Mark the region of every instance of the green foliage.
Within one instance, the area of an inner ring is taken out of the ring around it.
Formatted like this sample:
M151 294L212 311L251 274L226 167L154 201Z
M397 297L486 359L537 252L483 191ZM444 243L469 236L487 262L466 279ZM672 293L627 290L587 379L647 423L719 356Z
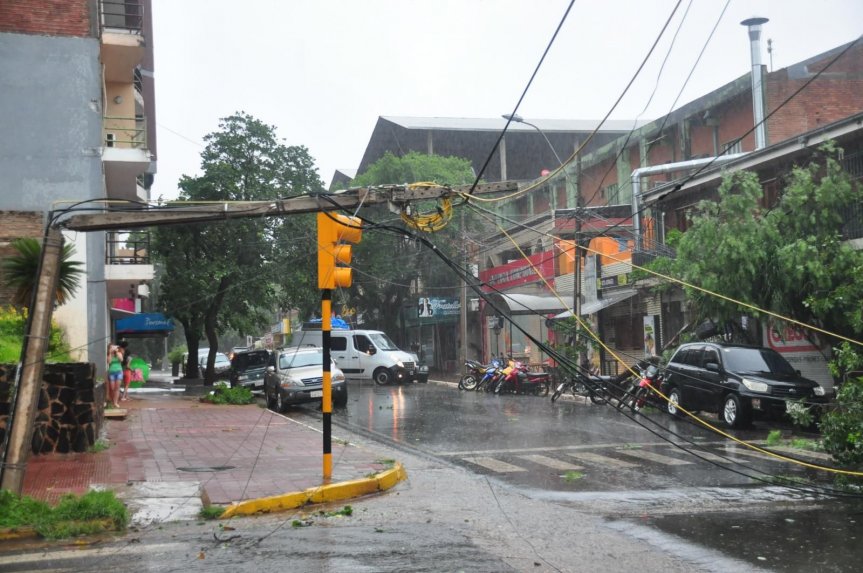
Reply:
M793 168L776 206L768 211L762 206L764 194L756 174L740 171L725 178L718 192L720 201L706 200L699 204L690 229L680 237L675 261L666 259L659 263L672 276L705 289L808 324L816 324L828 331L859 337L863 332L863 307L859 303L863 295L863 251L855 250L842 240L844 214L860 200L860 192L842 169L836 147L827 143L809 165ZM729 300L686 287L687 296L696 311L696 323L708 318L721 322L738 317L743 312L760 315Z
M210 520L214 520L219 519L224 512L225 511L225 507L217 505L206 505L200 510L199 515L200 519Z
M775 446L780 444L782 439L781 435L781 431L777 430L773 430L769 432L769 433L766 439L766 445L771 446Z
M32 527L43 537L54 539L97 533L107 530L123 530L128 523L128 512L112 491L91 491L81 496L69 494L62 498L56 507L52 507L47 504L28 497L18 496L3 489L0 493L0 528L17 528Z
M26 326L27 310L17 311L11 307L0 307L0 363L17 363L20 359L24 333ZM66 341L62 330L56 322L52 321L48 349L46 356L47 361L56 363L72 361L69 351L69 346Z
M187 353L187 348L184 344L171 349L168 354L168 360L173 364L179 364L182 360L184 354Z
M38 278L37 274L41 257L41 243L33 238L21 238L12 240L11 245L16 252L2 261L3 274L7 286L14 288L13 303L20 307L27 307L30 303ZM81 276L85 271L82 262L70 260L75 254L75 247L70 243L65 243L63 247L59 272L59 281L54 296L55 304L60 305L65 304L78 288Z
M421 245L393 233L365 232L361 243L354 248L354 285L346 292L337 291L334 296L334 308L339 309L344 305L352 307L365 318L367 327L380 329L392 334L400 332L400 314L409 300L411 284L419 280L428 293L437 296L456 296L459 282L453 271ZM474 178L470 160L411 152L401 158L387 153L353 181L351 186L361 186L423 182L434 182L441 185L459 185L472 183ZM458 212L444 229L428 237L442 253L457 261L463 261L466 238L480 228L480 222L469 212ZM364 216L373 221L404 227L400 218L395 218L384 206L365 208ZM412 206L420 212L428 212L435 208L435 202Z
M863 378L857 377L851 377L839 387L836 399L836 407L823 415L820 426L823 438L823 444L825 451L831 454L842 466L852 468L863 468Z
M224 384L217 384L212 392L202 397L201 400L207 402L220 405L243 405L253 403L254 397L250 389L246 387L239 387L232 388Z
M104 451L108 449L110 445L106 440L102 439L98 439L93 445L89 447L87 451L90 453L96 453Z
M580 480L585 476L582 472L569 470L561 477L568 483L574 482Z
M159 227L153 236L153 253L163 268L159 291L159 303L163 311L183 324L188 351L187 376L196 376L198 341L206 337L211 349L218 348L219 335L231 329L239 333L257 332L270 321L272 312L279 308L311 308L317 294L313 284L316 273L314 218L310 214L283 218L238 219L212 224ZM323 191L323 184L305 147L284 145L277 137L274 128L242 111L221 120L219 130L206 136L207 145L202 154L202 175L194 177L184 176L179 183L181 201L264 201ZM215 375L207 373L207 382L211 384Z

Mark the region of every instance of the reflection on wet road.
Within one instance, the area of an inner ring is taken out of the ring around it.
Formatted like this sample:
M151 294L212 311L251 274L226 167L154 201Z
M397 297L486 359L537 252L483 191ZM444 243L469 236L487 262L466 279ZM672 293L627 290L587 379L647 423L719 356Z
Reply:
M696 562L716 563L720 556L731 569L794 571L856 571L860 552L850 549L863 534L858 518L863 507L855 501L830 498L818 489L830 485L831 476L823 471L787 463L711 433L700 426L655 412L632 420L612 408L573 400L553 403L547 398L465 392L436 384L381 387L351 384L348 408L336 412L333 421L400 447L408 447L464 467L473 472L514 486L533 498L553 501L607 517L609 526L664 546ZM823 454L787 449L781 452L814 464L829 464ZM732 432L738 439L763 443L768 427Z

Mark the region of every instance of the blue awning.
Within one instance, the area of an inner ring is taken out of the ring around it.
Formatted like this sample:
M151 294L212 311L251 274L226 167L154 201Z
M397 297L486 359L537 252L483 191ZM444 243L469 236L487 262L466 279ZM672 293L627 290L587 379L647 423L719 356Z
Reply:
M162 313L141 313L122 319L115 321L115 330L116 334L130 336L164 335L174 330L174 324L172 319L166 318Z

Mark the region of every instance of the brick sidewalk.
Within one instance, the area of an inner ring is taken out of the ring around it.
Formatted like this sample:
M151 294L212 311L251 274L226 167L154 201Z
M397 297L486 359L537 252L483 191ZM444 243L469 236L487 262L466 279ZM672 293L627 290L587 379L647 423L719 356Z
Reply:
M24 495L53 502L66 493L85 493L92 485L101 484L118 488L133 482L178 482L199 481L211 502L222 505L238 501L302 490L322 485L322 436L320 432L256 406L213 406L183 395L147 395L133 398L123 404L129 411L125 420L106 420L108 449L99 453L59 454L31 456L24 479ZM382 456L369 448L344 444L335 433L332 444L333 482L352 480L386 469L387 465L379 462Z

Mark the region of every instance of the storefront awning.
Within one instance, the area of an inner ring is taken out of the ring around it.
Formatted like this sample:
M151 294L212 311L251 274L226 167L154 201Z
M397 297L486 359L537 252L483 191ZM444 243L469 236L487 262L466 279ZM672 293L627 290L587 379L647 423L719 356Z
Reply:
M512 293L501 293L490 297L493 298L500 297L507 306L511 314L547 314L551 312L556 312L566 308L566 303L561 301L558 297L550 296L542 296Z
M592 301L582 304L581 311L582 316L593 314L603 309L628 299L636 295L637 291L634 289L625 289L604 293L603 298ZM566 311L553 317L556 319L568 318L572 316L572 311Z
M174 322L160 313L141 313L116 321L115 326L115 331L117 335L121 335L127 337L155 337L166 336L174 330Z

